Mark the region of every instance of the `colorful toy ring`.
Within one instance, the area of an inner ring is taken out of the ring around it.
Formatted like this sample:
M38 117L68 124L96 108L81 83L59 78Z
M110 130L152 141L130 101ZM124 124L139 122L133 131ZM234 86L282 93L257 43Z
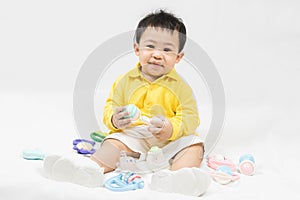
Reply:
M99 132L92 132L90 135L90 136L94 141L99 142L103 142L104 138L108 135L107 133Z
M25 149L27 150L23 150L22 155L23 158L29 160L43 160L46 156L46 154L40 150L38 149Z
M94 143L96 142L88 140L84 139L76 139L74 140L73 141L73 149L77 151L80 154L93 154L96 150L92 147L96 144Z
M238 165L239 172L245 175L252 176L250 175L254 175L255 171L255 162L254 157L250 154L245 154L241 156L239 160L239 167Z
M144 187L144 182L141 178L140 176L136 175L133 173L128 173L122 174L122 173L118 175L111 178L106 181L104 186L108 189L114 191L119 192L132 190L141 189Z
M225 166L223 165L230 167L232 171L236 171L237 169L235 164L229 159L221 155L216 155L208 157L208 166L211 168L215 170L220 166Z
M236 180L240 178L240 176L236 173L233 172L229 166L223 165L223 166L216 167L218 168L213 172L209 172L209 173L214 180L219 183L224 185Z

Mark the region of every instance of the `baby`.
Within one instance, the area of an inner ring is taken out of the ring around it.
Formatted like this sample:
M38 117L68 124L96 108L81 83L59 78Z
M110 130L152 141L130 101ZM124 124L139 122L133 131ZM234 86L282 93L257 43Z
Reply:
M155 172L152 176L151 188L158 191L173 192L197 196L203 194L207 189L210 183L210 176L199 168L203 159L204 151L204 144L195 131L200 122L195 99L191 88L175 70L175 65L180 62L184 55L183 49L186 41L186 29L182 20L160 9L157 13L150 13L139 22L135 34L134 51L139 60L134 68L118 78L114 83L107 99L104 111L104 123L110 131L110 135L106 137L97 151L92 155L91 159L60 156L54 155L47 157L44 162L44 168L48 177L52 179L71 182L91 187L103 186L104 174L115 170L120 159L121 153L137 158L150 150L153 146L161 148L169 164L169 168ZM141 115L150 119L148 124L141 120L134 120L126 108L130 104L137 106Z

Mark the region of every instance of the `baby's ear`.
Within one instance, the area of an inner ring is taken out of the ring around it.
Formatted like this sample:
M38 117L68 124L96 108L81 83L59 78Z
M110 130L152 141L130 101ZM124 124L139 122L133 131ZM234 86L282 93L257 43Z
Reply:
M183 58L184 54L184 52L182 52L178 54L176 58L176 63L179 63L182 58Z
M134 51L137 56L139 56L140 50L139 49L139 45L136 43L134 43Z

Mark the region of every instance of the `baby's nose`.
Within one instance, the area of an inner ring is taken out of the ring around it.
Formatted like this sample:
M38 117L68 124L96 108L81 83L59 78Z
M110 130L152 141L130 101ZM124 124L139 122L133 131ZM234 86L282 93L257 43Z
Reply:
M162 54L161 50L155 49L153 52L152 56L157 59L161 59L163 56L163 52Z

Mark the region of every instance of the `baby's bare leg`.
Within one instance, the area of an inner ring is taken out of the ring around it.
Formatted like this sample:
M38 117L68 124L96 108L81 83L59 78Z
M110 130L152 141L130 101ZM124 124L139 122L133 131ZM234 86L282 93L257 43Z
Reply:
M195 144L188 147L182 150L177 154L176 155L171 165L171 170L175 171L185 167L191 168L192 167L200 167L201 163L203 159L204 151L203 145L202 143L200 144Z
M121 151L125 151L127 153L131 154L130 156L134 157L138 157L139 153L134 152L130 149L124 144L120 141L116 139L106 139L101 146L91 157L92 160L96 162L99 166L104 168L104 173L110 172L114 170L115 170L117 162L119 162Z

